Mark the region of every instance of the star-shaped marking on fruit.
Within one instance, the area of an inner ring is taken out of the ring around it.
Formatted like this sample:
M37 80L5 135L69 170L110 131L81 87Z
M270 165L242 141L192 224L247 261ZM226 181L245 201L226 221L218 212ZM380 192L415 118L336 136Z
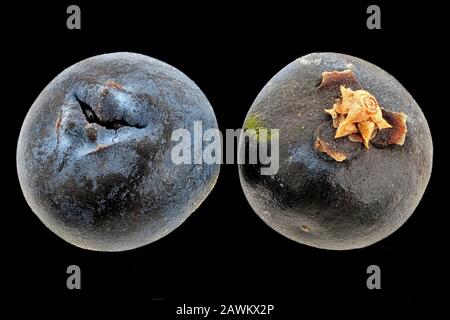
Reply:
M378 103L375 97L365 90L353 90L344 86L340 86L341 98L335 103L331 109L324 110L331 115L333 120L333 126L337 128L335 138L349 136L350 141L357 141L362 142L368 149L370 140L375 136L378 130L393 128L383 117L381 108Z

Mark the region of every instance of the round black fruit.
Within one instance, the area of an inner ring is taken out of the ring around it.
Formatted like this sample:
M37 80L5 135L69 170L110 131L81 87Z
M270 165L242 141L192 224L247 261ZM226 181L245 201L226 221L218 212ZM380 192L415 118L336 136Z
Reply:
M184 74L170 65L143 55L131 53L112 53L89 58L73 65L61 73L43 90L30 109L24 121L20 134L17 151L17 166L20 183L25 197L32 210L47 227L66 241L83 248L102 251L119 251L131 249L150 243L166 235L180 225L202 202L213 188L219 172L219 164L177 164L172 161L171 152L174 143L171 138L174 130L185 129L192 135L195 121L199 121L205 130L218 126L211 106L201 90Z
M369 62L351 56L335 53L313 53L298 59L287 66L272 78L259 94L250 109L243 128L259 131L265 129L279 129L279 135L272 134L259 143L270 143L279 138L279 150L271 147L272 157L279 152L279 169L274 175L263 175L261 169L266 166L261 163L240 165L239 170L242 187L252 208L273 229L291 239L304 244L320 248L342 250L366 247L390 235L408 219L417 206L427 186L431 174L433 146L428 124L420 108L403 86L389 74ZM239 148L240 156L248 154L251 139L261 140L259 134L254 134L241 141Z

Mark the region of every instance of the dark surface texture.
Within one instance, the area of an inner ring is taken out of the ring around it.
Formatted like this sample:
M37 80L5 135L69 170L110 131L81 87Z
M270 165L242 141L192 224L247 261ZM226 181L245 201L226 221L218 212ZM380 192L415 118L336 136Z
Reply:
M193 135L194 121L201 122L204 130L218 127L214 113L207 99L196 85L180 71L156 59L133 53L115 53L93 57L82 61L65 70L52 81L39 96L30 109L22 127L17 150L17 168L23 192L29 205L47 227L68 242L86 249L105 251L119 251L131 249L147 244L159 239L175 229L197 208L213 188L219 172L219 164L175 164L171 158L172 147L180 141L172 142L172 132L177 129L186 129Z
M373 64L351 56L333 53L314 53L302 57L291 63L274 76L262 90L249 110L247 117L258 116L265 128L276 128L280 130L279 171L273 176L260 175L259 165L240 165L240 175L243 189L250 204L255 211L269 226L289 238L305 244L320 248L342 250L366 247L386 237L399 228L414 211L423 195L431 174L433 146L427 122L420 108L403 86L391 76ZM319 87L323 72L351 70L363 89L374 95L381 106L392 111L406 113L408 131L404 145L393 145L382 148L361 149L360 143L348 141L347 137L339 138L352 155L358 154L342 162L324 158L314 147L316 133L324 124L330 126L330 116L323 111L334 104L333 94ZM351 150L352 145L360 151Z
M448 12L443 2L376 1L381 9L381 30L370 30L366 28L367 8L374 1L302 1L250 2L168 3L153 1L92 1L78 0L82 13L81 30L68 30L66 8L75 1L8 2L3 4L3 57L5 83L2 97L3 167L4 181L2 219L2 265L4 269L2 280L5 305L15 301L21 306L13 310L16 315L21 309L48 317L56 312L56 306L65 306L64 315L78 309L86 316L89 305L101 311L101 319L109 311L130 318L130 313L139 311L139 317L166 319L175 314L174 307L181 304L276 303L275 318L302 319L311 311L317 319L321 312L331 312L334 320L340 312L347 316L361 307L360 319L379 311L385 315L397 307L403 313L429 301L427 314L439 308L438 297L445 298L448 278L448 166L450 162L446 108L448 51L447 46ZM271 229L252 210L242 190L236 165L222 165L216 186L202 204L180 227L161 239L139 249L113 253L84 250L66 243L46 228L27 205L19 184L16 168L17 139L24 119L32 103L49 82L66 67L91 56L118 51L138 52L170 64L189 76L205 94L213 107L220 130L240 128L252 103L265 84L281 69L297 58L313 52L341 52L369 61L391 74L408 90L420 106L428 122L433 140L433 172L425 194L411 218L392 235L364 249L343 251L321 250L292 241ZM66 268L73 263L81 267L82 290L68 290ZM367 266L377 264L381 270L381 290L367 290ZM151 317L151 311L162 307L164 316ZM41 312L31 309L32 301L41 306ZM240 319L232 316L223 319Z

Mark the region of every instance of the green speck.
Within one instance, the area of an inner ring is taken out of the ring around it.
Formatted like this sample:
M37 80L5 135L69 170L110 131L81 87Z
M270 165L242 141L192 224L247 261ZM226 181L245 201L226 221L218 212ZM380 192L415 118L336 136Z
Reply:
M273 136L270 129L266 127L261 119L260 115L256 114L253 114L248 116L244 124L244 128L245 130L250 129L254 130L254 132L256 135L256 140L259 141L260 137L260 133L261 129L266 131L266 139L263 140L270 140L279 132L273 132L275 133Z

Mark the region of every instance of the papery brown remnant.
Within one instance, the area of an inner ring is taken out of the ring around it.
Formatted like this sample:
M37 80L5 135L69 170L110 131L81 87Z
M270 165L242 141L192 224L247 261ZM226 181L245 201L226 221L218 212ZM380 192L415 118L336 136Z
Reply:
M314 148L317 150L326 154L330 157L339 162L346 160L350 160L354 158L360 154L362 148L360 143L353 143L351 140L344 137L342 138L334 138L335 130L334 126L332 125L331 121L326 121L317 128L315 132L315 139Z
M343 70L345 71L340 71L322 72L322 80L318 88L321 90L332 90L337 89L338 91L340 86L359 88L361 86L355 78L351 70Z
M319 89L324 90L336 90L339 85L340 96L330 109L324 109L332 117L332 125L336 130L334 136L335 139L346 137L353 143L362 143L368 150L371 141L376 147L386 147L387 145L394 144L403 145L407 131L406 124L406 115L403 113L392 112L381 108L374 96L363 89L353 90L348 86L359 84L350 70L341 71L323 72L322 79ZM326 153L339 162L348 158L336 151L340 148L329 148L330 141L326 143L319 136L315 142L314 146L318 151Z
M406 121L407 117L403 112L393 112L388 110L382 109L383 116L388 122L392 124L392 128L380 131L378 133L371 141L372 144L377 147L385 147L392 144L403 145L406 137L407 131Z

